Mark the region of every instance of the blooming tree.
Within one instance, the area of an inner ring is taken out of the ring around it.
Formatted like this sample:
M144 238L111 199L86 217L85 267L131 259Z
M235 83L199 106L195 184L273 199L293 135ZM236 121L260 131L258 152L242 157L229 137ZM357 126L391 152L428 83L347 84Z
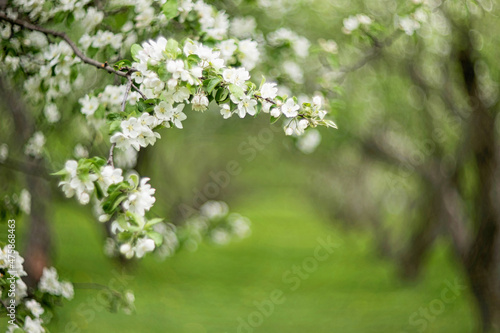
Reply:
M33 119L34 128L26 138L24 153L32 161L52 161L53 156L46 133L64 129L70 121L78 123L70 140L77 138L72 158L66 160L61 170L51 174L60 178L59 186L67 197L73 197L82 205L93 204L98 222L110 223L112 236L105 245L107 254L141 258L153 250L170 256L182 245L194 249L204 236L219 244L227 243L232 236L243 237L249 233L249 220L229 211L227 205L221 202L209 201L182 226L176 227L148 214L157 199L149 179L133 171L139 151L156 143L164 129L174 128L181 129L186 118L194 112L219 112L222 119L251 117L263 113L273 122L282 121L285 134L299 136L308 128L337 126L329 120L322 96L296 98L290 95L289 89L263 78L266 47L282 48L290 50L283 64L290 79L298 84L303 81L302 69L291 59L308 57L309 40L283 28L264 36L256 27L255 20L239 17L231 20L226 13L200 0L115 1L104 4L99 1L37 1L15 0L0 3L1 69L3 85L22 85L23 99L29 102L28 112L13 114L26 120ZM55 269L45 267L36 287L29 291L21 278L27 274L22 267L23 260L12 246L6 245L2 250L0 261L0 285L4 310L15 314L10 321L9 331L43 332L54 305L73 297L73 286L68 282L60 282ZM2 216L23 212L29 215L31 207L30 191L24 190L18 195L8 196L2 209ZM98 137L108 145L107 154L89 157L89 140L92 146ZM119 297L120 307L129 312L134 297L126 293ZM0 147L0 162L7 165L10 161L8 145L3 143ZM15 295L8 292L10 284L18 286ZM12 299L16 311L11 311L8 304ZM26 121L16 122L21 130ZM111 74L104 77L96 71Z

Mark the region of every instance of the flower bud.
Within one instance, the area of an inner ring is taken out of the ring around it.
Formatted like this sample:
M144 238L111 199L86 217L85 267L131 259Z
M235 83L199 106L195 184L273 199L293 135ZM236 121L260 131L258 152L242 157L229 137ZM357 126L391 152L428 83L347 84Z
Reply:
M195 95L192 100L192 109L195 111L205 111L207 108L209 103L208 99L204 94L200 93L199 93Z

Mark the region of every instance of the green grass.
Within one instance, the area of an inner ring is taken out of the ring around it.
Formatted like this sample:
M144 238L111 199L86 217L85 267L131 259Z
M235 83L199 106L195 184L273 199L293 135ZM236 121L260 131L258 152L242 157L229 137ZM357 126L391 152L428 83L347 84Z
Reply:
M307 205L297 202L271 191L264 191L245 198L245 204L232 207L253 220L253 233L250 238L222 247L203 245L195 253L183 252L160 263L151 256L135 266L132 272L133 278L127 286L135 292L137 312L132 315L110 314L92 303L99 291L93 290L77 290L75 299L62 307L51 325L52 332L64 332L68 322L74 322L82 332L237 332L239 317L246 318L258 309L253 303L268 300L272 291L279 288L283 293L284 303L275 305L272 313L252 332L416 332L417 326L409 325L409 316L421 307L427 307L432 300L439 298L446 282L460 276L459 272L449 261L446 245L439 246L428 263L425 274L418 284L406 285L397 280L392 264L377 257L372 250L369 235L339 230L328 224ZM76 209L69 204L58 209L54 219L57 249L56 264L62 276L77 282L91 282L108 284L117 268L101 255L102 240L94 221L84 209ZM427 332L472 332L474 323L469 293L465 291L447 307L426 329ZM305 279L296 291L290 290L291 284L283 281L283 274L293 266L302 264L304 259L313 256L318 237L324 237L332 236L340 246Z
M152 255L132 265L125 286L135 292L137 312L129 316L121 313L109 313L98 304L99 290L77 289L75 298L59 309L50 326L51 332L162 332L211 333L238 332L239 318L255 317L257 308L254 304L268 301L275 289L283 291L284 302L275 305L271 315L263 317L263 322L252 332L409 332L416 332L422 327L409 325L410 315L440 298L447 282L463 276L451 258L448 245L443 243L436 247L426 265L424 273L417 283L402 283L397 277L392 263L377 256L369 234L361 231L347 231L333 225L313 207L304 188L307 167L299 163L302 156L278 153L285 142L279 136L264 149L254 161L246 162L243 155L227 153L226 159L237 159L241 164L243 173L231 180L232 195L227 199L232 210L249 217L252 221L252 234L249 238L223 246L202 245L195 253L184 251L160 263ZM62 278L75 282L109 284L122 269L102 254L103 239L102 229L91 215L89 207L81 207L71 199L53 205L54 263ZM469 291L465 290L425 327L425 332L473 332L475 328L474 310ZM283 278L285 273L314 255L319 237L324 239L329 235L339 244L332 254L304 279L300 280L300 287L295 290ZM168 182L159 175L150 174L154 188L171 190ZM23 220L18 224L19 244L23 244ZM237 143L246 138L246 134L242 133L233 141ZM159 193L157 205L161 214L162 197ZM68 329L72 322L77 329ZM167 156L174 154L169 150Z

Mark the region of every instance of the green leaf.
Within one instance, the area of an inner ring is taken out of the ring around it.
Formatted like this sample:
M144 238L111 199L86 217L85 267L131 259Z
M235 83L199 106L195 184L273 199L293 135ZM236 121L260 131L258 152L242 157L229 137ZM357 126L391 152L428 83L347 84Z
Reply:
M145 228L147 228L159 223L161 223L163 220L163 218L154 218L150 220L146 223Z
M89 159L88 160L93 164L99 167L106 165L106 160L100 157L96 156Z
M273 124L278 121L280 117L275 117L271 116L270 121L271 124Z
M236 85L232 84L231 83L228 87L229 90L232 95L239 99L242 99L245 95L245 94L242 88Z
M167 42L166 48L165 49L165 53L171 58L175 59L181 52L180 48L179 50L179 45L177 41L173 39L169 39Z
M102 200L103 197L104 199L104 193L100 186L98 182L95 182L95 186L97 198L100 200Z
M256 86L253 82L249 81L245 83L247 84L246 85L250 91L256 90Z
M222 80L221 78L217 77L207 80L205 80L204 85L206 81L208 81L207 88L207 93L210 94L214 89Z
M69 173L65 170L67 169L63 169L57 172L49 174L55 176L60 176L68 174Z
M129 177L130 179L133 183L133 185L132 185L134 189L139 185L139 179L138 175L134 174L131 174Z
M171 73L170 73L167 71L166 66L160 66L157 71L157 73L160 79L161 80L165 82L169 80L171 77Z
M142 47L141 46L137 44L133 44L131 47L131 52L132 58L136 61L138 61L137 55L142 49Z
M113 192L104 203L103 205L103 209L106 213L110 214L114 213L114 212L119 205L127 198L127 194L120 192Z
M189 66L192 67L197 66L198 64L201 60L198 55L192 54L188 56L187 59Z
M131 68L132 66L132 64L130 60L126 59L121 59L123 60L120 60L113 65L114 69L119 70L126 67Z
M221 103L227 100L229 92L226 88L221 88L219 89L218 89L215 96L215 100L220 103Z
M177 0L167 0L167 1L162 7L162 11L166 18L169 20L177 16L178 12L178 5Z
M266 82L266 78L262 75L262 79L260 84L259 89L260 90L265 82Z
M112 121L109 126L109 134L111 135L120 130L121 120L114 120L116 121Z
M153 231L151 231L147 233L147 236L152 239L155 243L156 246L160 246L163 242L163 237L160 233Z
M141 226L142 222L142 221L141 217L136 214L131 212L132 211L128 211L127 210L126 215L129 219L129 223L136 226Z
M119 241L123 242L127 242L128 241L132 238L133 234L129 232L125 231L120 233L119 233L117 237ZM125 219L122 218L117 220L119 224L122 228L126 227L126 223ZM120 223L120 221L122 221L124 222L124 226L123 227Z

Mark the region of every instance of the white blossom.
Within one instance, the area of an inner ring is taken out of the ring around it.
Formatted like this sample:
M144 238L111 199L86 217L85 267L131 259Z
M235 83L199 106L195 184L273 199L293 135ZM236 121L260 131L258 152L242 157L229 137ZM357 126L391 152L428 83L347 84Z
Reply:
M29 191L25 189L23 189L20 194L19 201L19 205L21 210L25 213L29 215L31 212L31 195Z
M245 96L239 101L238 106L238 114L240 118L244 118L246 114L252 115L252 116L256 114L256 111L255 106L257 105L257 101L249 96Z
M46 105L44 109L44 114L46 118L49 123L54 123L59 121L61 116L56 105L52 103L50 103Z
M41 291L46 292L53 295L60 295L61 293L61 285L58 279L58 275L56 269L53 267L49 268L45 267L43 270L42 276L40 279L38 286Z
M27 332L32 333L43 333L46 331L45 330L42 326L42 322L40 318L33 319L29 316L26 316L24 325L23 329Z
M61 282L60 287L61 295L65 298L69 300L71 300L74 296L74 288L72 283L66 281L62 281L64 282Z
M238 59L242 63L244 67L250 70L254 68L258 64L260 57L260 53L258 49L258 45L257 42L248 39L239 42L238 46L239 52Z
M44 136L43 133L38 131L33 134L33 135L28 141L25 147L25 151L26 155L32 156L35 157L41 157L43 149L44 146L46 141Z
M37 301L32 299L25 302L26 307L30 310L34 317L38 318L44 313L44 309L43 308Z
M0 145L0 163L5 161L8 157L9 152L8 145L4 143Z
M85 95L84 97L79 99L79 103L80 103L82 107L81 110L82 114L83 114L87 116L92 116L95 112L99 106L99 102L97 98L95 97L90 97L89 95Z
M194 95L191 102L192 104L192 109L195 111L204 111L208 108L209 102L207 97L202 93L197 93L199 94Z
M135 251L136 255L138 258L142 258L146 253L151 252L155 249L155 244L153 240L148 238L141 238L137 240L137 243L135 247Z
M226 103L219 106L221 107L220 112L224 119L227 119L232 116L232 111L230 109L230 105Z
M251 16L241 17L234 18L231 22L230 30L231 34L240 39L252 37L255 32L256 27L256 23L255 18Z
M291 118L296 117L298 114L299 107L292 98L289 98L281 107L281 111L286 117Z
M146 211L148 211L153 205L156 199L154 198L155 189L151 187L151 185L146 183L149 181L149 178L142 178L139 185L137 189L133 191L129 194L127 199L124 201L123 206L125 209L130 211L140 216L144 216Z
M261 88L260 92L262 97L266 99L272 99L276 98L278 90L279 89L275 86L278 84L274 83L264 83Z
M108 166L104 166L101 170L101 173L98 179L99 183L102 188L103 191L106 192L110 185L117 184L123 181L122 170L123 169L117 168L112 167L114 166L106 165Z

